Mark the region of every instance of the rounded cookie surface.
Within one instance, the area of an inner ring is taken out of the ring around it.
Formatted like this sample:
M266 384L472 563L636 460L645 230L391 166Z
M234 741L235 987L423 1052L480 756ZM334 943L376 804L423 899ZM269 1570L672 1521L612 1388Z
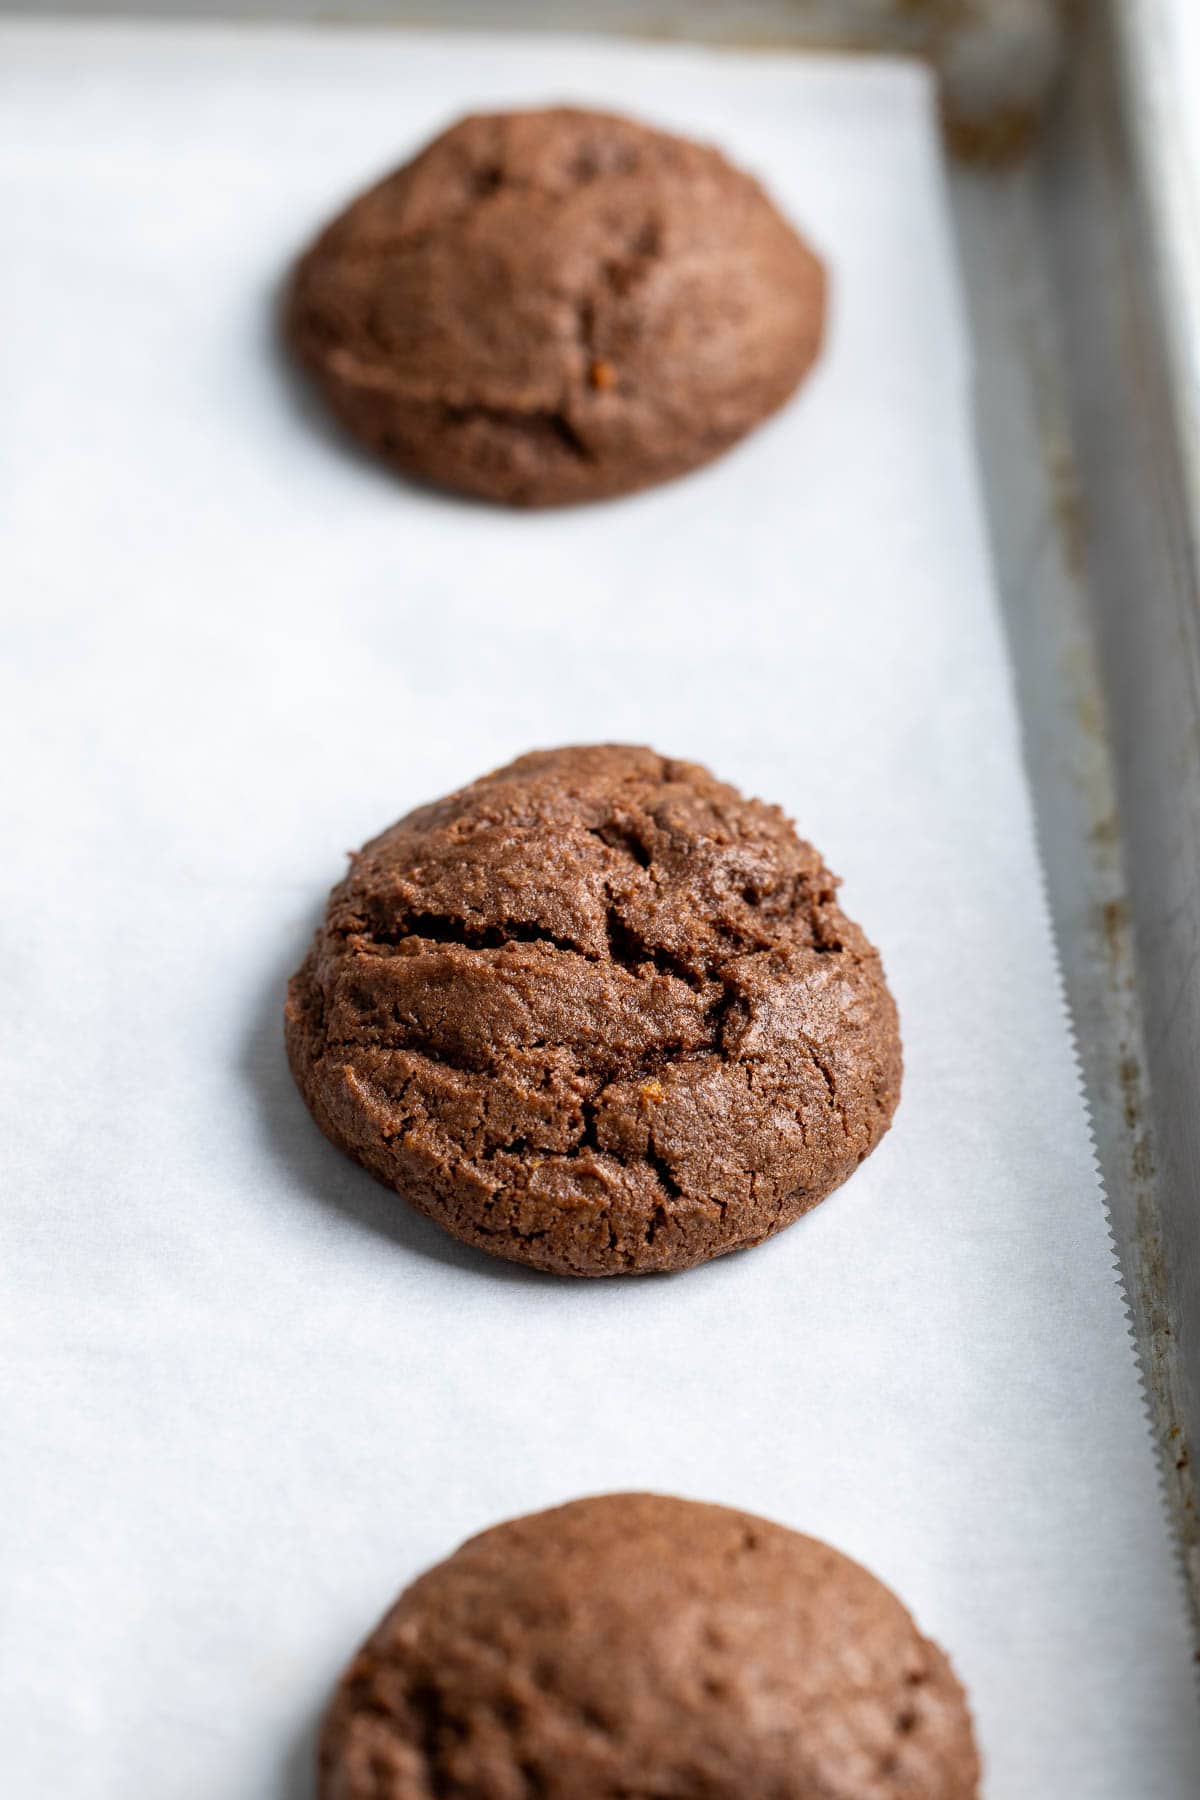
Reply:
M315 1119L333 1141L454 1235L499 1256L570 1275L679 1269L763 1239L805 1213L851 1173L884 1134L899 1096L901 1061L896 1013L875 951L835 902L835 880L778 809L746 798L698 766L622 745L538 751L403 819L356 855L289 990L285 1024L291 1067Z
M681 474L723 451L787 400L818 353L824 318L823 268L757 183L714 150L611 115L562 109L467 117L354 202L324 231L298 265L287 303L286 330L294 349L350 432L409 475L472 495L522 505L552 504L618 495Z
M966 1699L943 1652L922 1636L900 1601L867 1571L821 1542L740 1512L656 1495L626 1494L586 1499L501 1525L471 1540L406 1590L347 1669L324 1724L319 1751L321 1800L427 1800L435 1794L485 1800L609 1800L618 1795L710 1800L975 1800L980 1771Z

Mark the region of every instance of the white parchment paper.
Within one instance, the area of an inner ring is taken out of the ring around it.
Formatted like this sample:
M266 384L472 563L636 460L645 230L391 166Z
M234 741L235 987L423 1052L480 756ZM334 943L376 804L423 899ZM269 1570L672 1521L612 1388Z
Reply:
M296 1800L308 1793L313 1723L338 1667L398 1587L468 1533L506 1515L596 1490L644 1486L743 1505L831 1539L894 1584L953 1655L975 1702L991 1800L1184 1800L1200 1791L1200 1746L1189 1650L1051 945L971 451L970 373L928 86L917 70L878 62L735 57L545 40L16 28L0 31L3 671L0 1339L7 1387L0 1473L0 1791L19 1800ZM535 744L646 739L784 804L845 878L845 904L882 947L903 1019L908 1078L893 1132L843 1192L770 1245L677 1278L573 1284L490 1263L417 1220L319 1137L288 1081L279 1031L283 987L349 848L408 808ZM271 311L289 257L340 200L466 107L565 98L620 106L718 141L762 175L832 263L835 321L824 365L787 413L709 471L636 500L520 517L413 492L339 442L279 363Z

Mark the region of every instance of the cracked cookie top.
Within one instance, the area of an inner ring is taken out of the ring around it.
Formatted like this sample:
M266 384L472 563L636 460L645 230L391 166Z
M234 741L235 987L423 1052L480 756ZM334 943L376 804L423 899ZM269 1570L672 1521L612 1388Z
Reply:
M673 1796L683 1800L976 1800L979 1766L966 1699L945 1655L917 1629L902 1603L870 1573L825 1544L742 1512L655 1495L621 1494L587 1499L506 1523L479 1535L409 1588L350 1664L325 1722L320 1745L320 1800L433 1800L433 1796L540 1796L544 1800L613 1800L617 1796Z
M818 352L824 317L823 268L757 183L711 149L611 115L563 108L465 118L332 221L300 263L288 297L286 327L292 344L349 430L410 475L471 494L525 506L577 501L630 491L684 472L717 455L787 400Z
M886 1131L899 1095L901 1064L896 1012L873 947L836 904L834 879L778 808L745 798L698 766L622 745L537 751L406 817L358 852L290 989L285 1023L292 1069L316 1120L335 1142L453 1234L497 1255L557 1272L586 1275L678 1269L764 1239L811 1208L859 1164Z

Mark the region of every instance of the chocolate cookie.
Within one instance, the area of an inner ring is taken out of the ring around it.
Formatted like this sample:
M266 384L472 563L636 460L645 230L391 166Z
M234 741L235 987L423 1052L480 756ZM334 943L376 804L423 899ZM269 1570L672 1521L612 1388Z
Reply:
M588 1499L501 1525L469 1541L405 1592L349 1666L325 1721L319 1749L319 1800L423 1800L438 1794L484 1800L611 1800L614 1795L693 1800L975 1800L980 1770L965 1696L944 1654L921 1634L897 1598L867 1571L822 1543L739 1511L633 1493Z
M563 108L466 118L357 200L326 229L297 267L285 318L290 341L348 430L407 473L470 494L526 506L592 499L641 488L689 470L727 448L787 400L816 356L824 323L822 267L758 184L713 150L611 115Z
M778 809L744 797L700 768L640 748L604 746L536 752L403 819L355 855L287 997L286 1032L292 1071L319 1125L333 1141L455 1235L499 1256L578 1276L682 1268L765 1238L810 1209L854 1170L884 1134L899 1096L901 1060L896 1014L875 950L835 903L835 880Z

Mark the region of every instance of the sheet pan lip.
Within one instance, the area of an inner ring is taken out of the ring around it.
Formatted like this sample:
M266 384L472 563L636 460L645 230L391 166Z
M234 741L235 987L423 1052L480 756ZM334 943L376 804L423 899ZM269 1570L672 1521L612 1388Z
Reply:
M649 18L636 0L589 0L587 7L539 4L539 0L514 0L500 28L513 35L602 37L654 47L671 45L764 54L809 50L910 57L934 66L940 76L950 143L968 159L1005 160L1022 154L1031 146L1061 64L1064 37L1075 0L1021 0L1015 12L1013 0L741 0L697 9L686 0L661 0ZM112 25L156 23L185 28L210 23L216 30L297 27L326 32L409 29L474 34L498 29L486 0L446 0L437 8L418 0L223 0L216 12L197 0L100 0L66 0L56 11L65 22ZM20 20L40 19L40 0L6 0L4 13Z
M1170 489L1161 500L1175 512L1171 551L1173 586L1181 613L1174 649L1189 691L1191 735L1200 744L1200 337L1200 175L1190 164L1178 127L1185 92L1170 58L1168 0L1103 0L1102 15L1110 47L1130 186L1129 211L1138 231L1144 304L1156 337L1151 349L1157 363L1156 420L1162 432L1160 479ZM1159 1254L1161 1292L1138 1297L1160 1309L1159 1330L1167 1344L1159 1370L1145 1369L1149 1406L1158 1418L1163 1478L1178 1536L1200 1643L1200 1505L1195 1470L1200 1444L1200 1421L1171 1416L1167 1404L1182 1375L1190 1379L1193 1403L1200 1390L1200 1319L1182 1318L1171 1288L1174 1271L1159 1235L1144 1247L1148 1263ZM1168 1226L1175 1207L1194 1207L1200 1192L1200 1159L1187 1153L1182 1120L1165 1114L1167 1100L1151 1092L1148 1099L1160 1139L1171 1134L1172 1179L1155 1183L1158 1227ZM1181 983L1181 1013L1187 1014L1194 1061L1200 1052L1200 992L1193 977L1189 1004L1185 947L1179 926L1159 952L1177 959ZM1133 948L1134 982L1140 987L1139 953L1146 955L1145 933ZM1189 785L1200 788L1200 766L1193 760ZM1157 1030L1163 1022L1146 1019L1145 1031ZM1200 913L1200 891L1192 890L1193 907Z

